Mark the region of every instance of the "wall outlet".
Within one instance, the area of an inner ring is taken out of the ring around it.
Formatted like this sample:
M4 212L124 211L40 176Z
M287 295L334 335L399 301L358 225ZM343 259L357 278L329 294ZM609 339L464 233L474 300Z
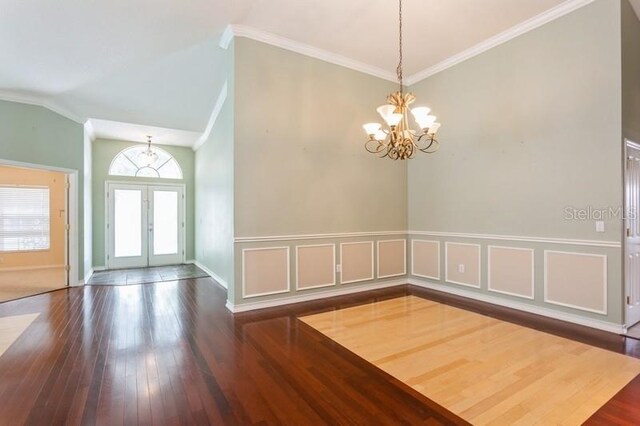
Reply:
M339 264L337 265L336 266L336 272L340 273L341 271L341 265Z
M460 273L464 273L465 271L465 265L463 264L459 264L458 267L458 272Z
M605 232L605 225L604 221L596 221L596 232Z

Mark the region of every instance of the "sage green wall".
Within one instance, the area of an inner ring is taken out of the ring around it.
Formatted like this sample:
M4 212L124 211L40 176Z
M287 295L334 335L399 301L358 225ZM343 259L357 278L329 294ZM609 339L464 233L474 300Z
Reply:
M379 119L375 109L386 101L386 95L397 88L394 84L365 74L245 38L235 38L235 237L404 230L407 224L406 163L379 159L366 152L363 145L366 138L361 124Z
M427 101L443 125L439 134L442 144L439 154L419 157L409 163L409 229L418 231L529 236L622 242L621 221L615 217L606 221L606 232L596 234L594 221L565 220L565 207L617 208L622 206L621 163L621 94L620 1L597 0L588 5L414 85L410 89L423 101ZM622 319L621 249L612 249L535 244L535 248L600 253L608 255L609 314L605 320L620 323ZM598 315L554 307L581 315L604 319ZM540 270L536 279L537 289L542 290L543 275ZM542 304L540 290L535 303Z
M640 143L640 22L628 0L622 0L622 11L621 15L622 23L622 110L623 136L637 143Z
M93 203L92 207L93 223L93 268L101 268L105 266L105 181L121 181L147 183L179 183L185 185L186 203L186 243L185 248L187 261L194 259L194 207L195 203L194 164L194 152L189 148L163 145L159 147L171 154L179 164L183 173L183 180L148 178L139 178L108 175L108 170L112 160L119 152L131 146L139 144L127 141L107 140L98 139L92 143L92 164L93 172L92 191Z
M84 130L82 125L42 107L5 101L0 101L0 159L22 162L46 166L66 168L78 171L78 255L79 271L77 281L82 280L84 276L84 178L84 155L83 138Z
M234 180L234 81L233 70L234 42L227 50L219 50L221 66L220 75L226 77L227 97L211 131L208 138L195 154L196 212L196 260L214 274L216 279L228 287L228 299L233 300L234 290L234 226L233 222L234 202L233 190ZM221 80L220 88L225 83Z
M620 241L619 221L608 221L605 233L596 233L593 222L564 221L565 206L596 207L620 206L622 201L620 132L621 108L619 5L617 1L598 0L591 4L410 87L420 100L427 101L443 124L440 135L442 145L439 154L417 158L409 164L409 223L412 230L560 237Z

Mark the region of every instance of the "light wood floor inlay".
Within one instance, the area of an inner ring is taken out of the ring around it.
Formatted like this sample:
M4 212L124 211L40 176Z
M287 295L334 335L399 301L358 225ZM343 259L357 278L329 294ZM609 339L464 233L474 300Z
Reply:
M33 314L18 315L16 316L0 317L0 356L13 344L26 329L39 315L39 313L35 313Z
M348 349L475 425L488 424L580 425L640 373L640 360L485 316L413 296L408 296L304 317L300 319Z

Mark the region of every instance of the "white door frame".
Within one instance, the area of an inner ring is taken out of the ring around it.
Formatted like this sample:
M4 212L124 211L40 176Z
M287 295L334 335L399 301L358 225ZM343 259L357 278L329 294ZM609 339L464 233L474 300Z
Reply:
M110 269L109 262L109 228L109 198L108 196L110 184L116 184L131 185L153 187L160 187L164 186L169 187L180 187L183 195L182 202L182 209L183 215L182 219L183 223L182 232L182 248L183 252L182 257L182 263L186 263L187 232L186 233L187 225L186 196L186 185L178 183L158 182L124 180L106 180L104 184L104 200L105 204L104 213L105 217L104 226L104 245L105 253L104 264L106 269Z
M79 205L78 200L78 170L45 165L39 164L0 159L0 165L37 169L63 173L67 175L70 187L68 191L69 197L67 204L67 216L70 227L66 244L68 254L67 265L69 266L68 277L68 285L73 286L84 285L84 278L79 278L79 256L78 249L79 245L78 220L78 209Z
M625 331L630 327L637 323L637 318L631 318L628 298L630 293L631 281L627 272L628 270L628 250L629 238L627 234L627 229L630 227L629 220L626 216L629 212L629 206L627 202L627 173L628 151L629 147L640 150L640 144L637 143L625 138L624 140L623 159L623 212L625 216L622 222L622 237L623 241L622 248L622 270L624 287L623 298L623 304Z

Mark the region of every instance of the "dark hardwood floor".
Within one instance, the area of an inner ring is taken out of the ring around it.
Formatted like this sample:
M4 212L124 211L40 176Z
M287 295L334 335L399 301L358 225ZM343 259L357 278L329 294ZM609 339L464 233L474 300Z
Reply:
M0 316L40 312L40 316L0 358L0 425L39 424L284 424L301 425L324 424L466 424L462 420L296 319L297 316L412 294L504 319L640 358L640 342L585 328L412 287L406 286L242 314L231 315L225 308L225 291L209 279L192 279L183 281L131 286L89 286L64 290L0 304ZM594 424L639 424L640 379L635 379L589 421Z

